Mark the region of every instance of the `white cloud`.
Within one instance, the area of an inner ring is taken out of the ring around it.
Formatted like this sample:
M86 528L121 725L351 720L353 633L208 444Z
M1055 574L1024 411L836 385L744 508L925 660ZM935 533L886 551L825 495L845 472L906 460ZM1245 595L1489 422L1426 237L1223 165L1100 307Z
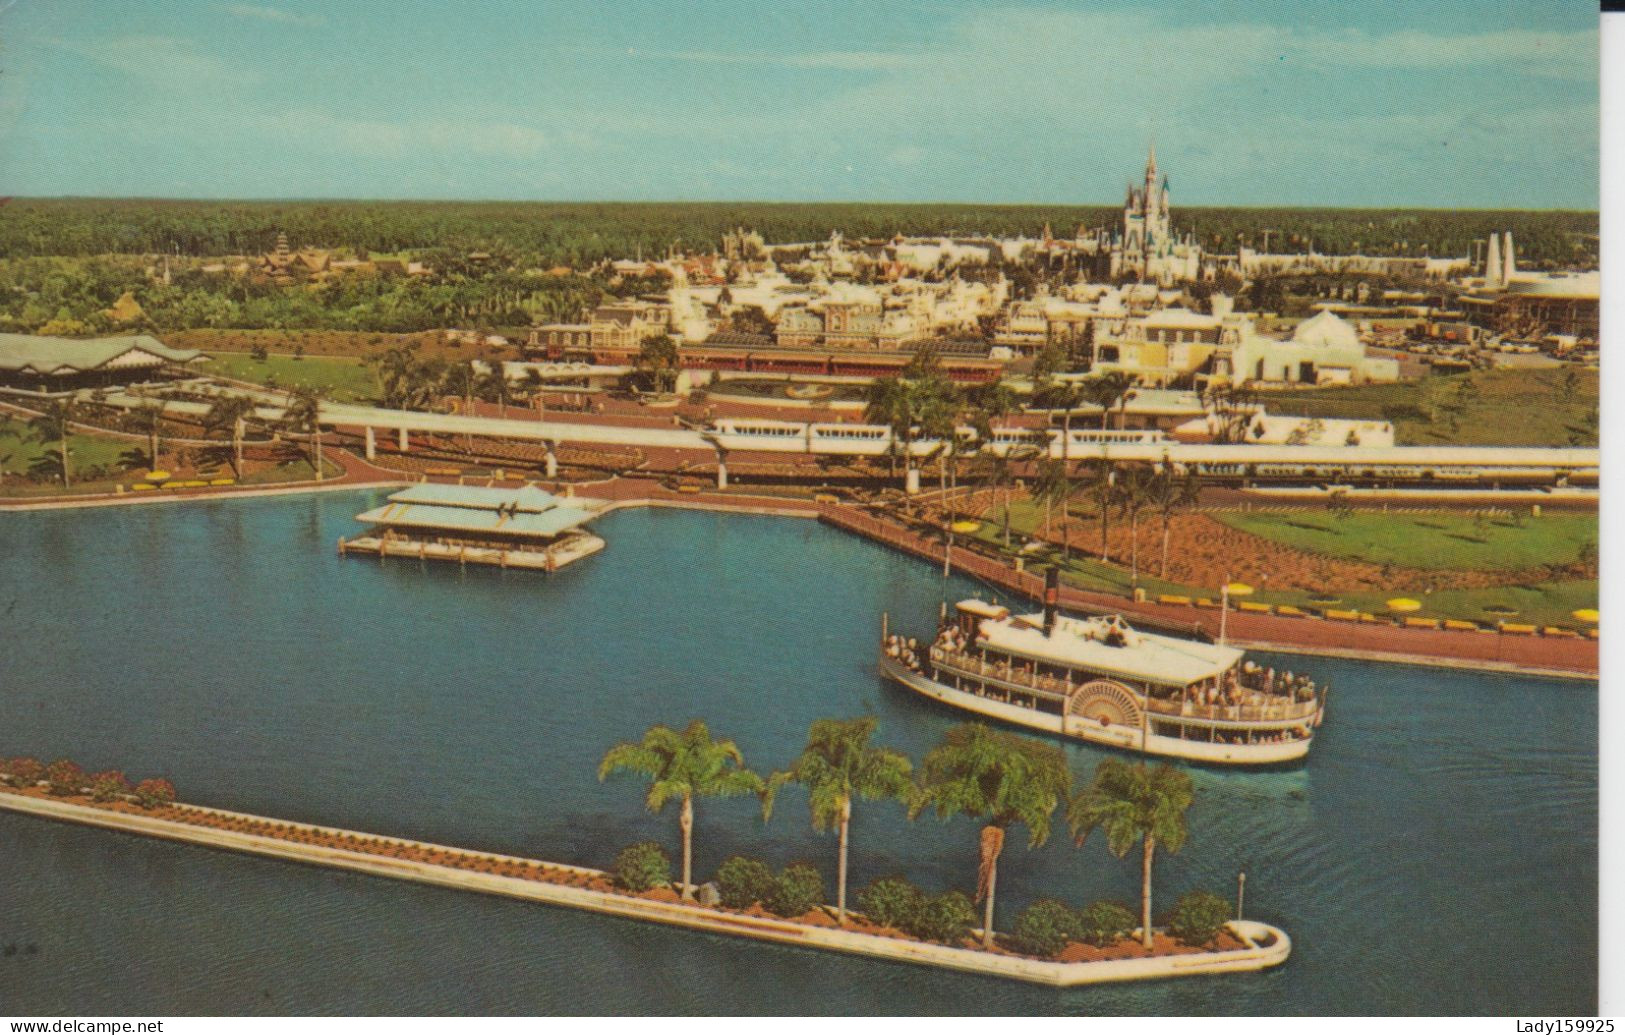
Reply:
M231 81L250 82L257 78L255 73L200 51L193 40L160 35L137 34L121 36L78 40L45 37L39 42L149 82L170 85L205 85Z
M348 118L313 109L295 109L265 118L258 123L263 130L297 138L308 143L314 141L338 151L372 153L446 152L485 156L534 156L551 144L551 136L535 128L512 123L484 121L418 120L401 122Z
M319 27L325 24L325 19L318 15L299 15L276 8L258 5L237 3L223 6L223 10L235 17L304 27Z
M828 51L804 53L776 54L745 52L641 50L632 49L629 56L660 60L715 64L763 65L791 68L822 69L849 71L875 71L901 69L920 64L921 56L900 53L859 51Z

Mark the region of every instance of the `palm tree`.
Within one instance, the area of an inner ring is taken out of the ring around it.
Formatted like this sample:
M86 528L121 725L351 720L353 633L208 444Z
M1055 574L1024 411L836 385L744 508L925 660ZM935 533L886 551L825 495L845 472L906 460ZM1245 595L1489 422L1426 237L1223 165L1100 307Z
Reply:
M1133 463L1120 472L1116 488L1119 505L1129 521L1131 532L1131 585L1138 586L1138 553L1137 526L1141 511L1153 502L1154 483L1157 477L1147 465Z
M1198 502L1200 491L1200 478L1192 471L1188 471L1182 476L1176 474L1171 463L1165 462L1163 470L1153 485L1153 504L1161 516L1162 528L1160 578L1167 579L1169 548L1172 518L1179 512L1194 506Z
M408 409L413 408L421 392L422 367L416 360L417 343L391 347L380 355L368 361L374 368L381 392L383 405L388 408Z
M822 719L812 723L805 749L787 770L774 773L767 783L763 807L764 820L771 817L777 789L791 781L807 787L814 830L838 829L839 837L837 880L837 920L844 926L846 919L849 826L854 796L869 800L890 799L907 802L912 794L911 761L898 751L868 745L879 721L873 717L846 720Z
M915 396L907 383L898 378L890 377L873 381L868 389L864 421L874 424L885 424L891 431L891 441L888 450L892 473L895 474L895 461L898 451L902 451L907 469L912 469L913 461L911 449L917 420L914 408Z
M511 395L510 386L503 369L500 363L493 363L488 371L479 377L476 388L481 399L498 402L500 416L506 418L506 407Z
M245 396L225 395L214 401L203 418L203 426L210 431L228 431L231 437L232 465L235 476L239 479L243 478L242 463L243 440L246 422L256 416L256 404Z
M1138 840L1142 843L1142 946L1152 949L1152 868L1157 844L1176 854L1187 839L1186 813L1194 797L1190 776L1164 763L1153 769L1142 763L1134 765L1119 759L1107 759L1098 766L1092 783L1068 803L1068 823L1079 845L1097 827L1104 831L1109 852L1122 859Z
M72 424L78 420L80 405L75 398L70 396L57 399L51 399L40 405L39 415L31 419L28 424L32 437L43 445L54 442L58 445L60 461L60 475L65 489L71 485L69 438L72 431Z
M289 400L284 409L282 423L285 429L293 433L309 435L312 439L314 456L312 462L318 483L324 479L320 413L321 393L313 387L299 384L289 391Z
M164 405L161 401L152 400L130 410L131 424L136 431L148 437L148 448L147 452L149 469L157 469L161 434L163 425Z
M1050 422L1053 427L1054 410L1059 409L1062 415L1062 460L1069 460L1071 422L1076 408L1092 398L1088 380L1083 381L1056 381L1048 383L1038 394L1042 403L1050 412Z
M1110 511L1119 498L1116 464L1107 458L1091 462L1090 469L1089 489L1096 502L1101 521L1101 557L1103 562L1110 563L1109 550Z
M977 898L986 900L982 941L984 949L992 946L997 864L1008 827L1019 822L1028 828L1030 849L1042 845L1049 836L1051 815L1071 790L1071 775L1060 747L992 730L978 722L956 725L923 760L920 787L910 811L911 819L929 807L943 820L959 814L986 821L980 836L980 861Z
M692 899L692 831L694 820L693 799L697 796L731 796L765 792L766 786L760 776L745 767L741 753L732 740L714 741L704 721L694 720L681 733L661 724L650 728L639 743L621 743L606 751L598 771L600 782L615 772L631 772L648 777L650 784L645 804L652 813L660 813L673 797L681 801L679 823L682 836L682 898Z
M443 375L443 387L452 394L462 396L461 415L466 416L472 415L474 392L480 378L471 360L450 365ZM472 433L464 433L464 449L472 453Z
M1107 429L1111 409L1121 403L1125 405L1136 382L1132 376L1120 370L1113 370L1088 379L1084 383L1088 400L1101 408L1101 430Z
M973 473L980 475L985 485L993 491L997 502L1002 497L1002 513L1003 543L1006 548L1010 547L1011 529L1012 489L1015 483L1016 465L1032 458L1038 452L1031 446L1014 446L1003 454L993 452L985 449L977 454L973 462Z
M1045 506L1045 520L1044 529L1046 538L1050 535L1053 504L1060 501L1063 511L1063 557L1069 557L1069 540L1064 529L1068 519L1069 500L1076 487L1065 460L1046 459L1039 462L1032 492L1035 501L1042 500Z

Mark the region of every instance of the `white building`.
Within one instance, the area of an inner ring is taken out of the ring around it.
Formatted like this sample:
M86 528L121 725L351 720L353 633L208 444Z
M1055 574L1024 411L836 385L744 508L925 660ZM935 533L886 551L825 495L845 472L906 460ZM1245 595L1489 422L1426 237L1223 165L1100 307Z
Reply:
M1323 312L1300 323L1289 340L1280 340L1253 333L1249 328L1232 351L1231 378L1236 382L1275 383L1339 384L1396 381L1399 376L1397 360L1368 357L1356 328L1329 310Z

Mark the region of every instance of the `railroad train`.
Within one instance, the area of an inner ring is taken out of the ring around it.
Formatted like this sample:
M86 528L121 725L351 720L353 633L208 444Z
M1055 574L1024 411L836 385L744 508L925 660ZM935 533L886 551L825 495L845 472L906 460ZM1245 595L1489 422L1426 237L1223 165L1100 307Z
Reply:
M1078 461L1104 456L1123 461L1141 461L1195 473L1205 481L1225 485L1287 485L1420 487L1480 489L1597 485L1599 472L1596 450L1477 447L1322 447L1254 444L1195 444L1178 442L1159 430L1053 429L998 428L984 445L973 427L957 428L958 452L964 457L985 450L999 456L1034 459L1066 457ZM894 431L883 425L730 418L713 421L702 433L721 450L873 457L907 454L917 460L937 457L940 440L919 435L894 447Z

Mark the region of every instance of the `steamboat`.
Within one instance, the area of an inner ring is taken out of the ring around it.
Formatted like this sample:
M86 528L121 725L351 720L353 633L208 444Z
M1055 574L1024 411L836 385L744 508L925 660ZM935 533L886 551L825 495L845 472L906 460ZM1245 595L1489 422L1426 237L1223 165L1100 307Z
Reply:
M1134 630L1120 615L1080 618L1060 615L1051 595L1042 614L1017 615L1002 606L975 599L959 601L952 616L945 613L936 636L927 643L892 633L883 615L880 668L883 675L924 696L967 712L1081 741L1151 755L1224 766L1271 765L1305 758L1323 716L1328 689L1305 677L1260 667L1236 648Z

